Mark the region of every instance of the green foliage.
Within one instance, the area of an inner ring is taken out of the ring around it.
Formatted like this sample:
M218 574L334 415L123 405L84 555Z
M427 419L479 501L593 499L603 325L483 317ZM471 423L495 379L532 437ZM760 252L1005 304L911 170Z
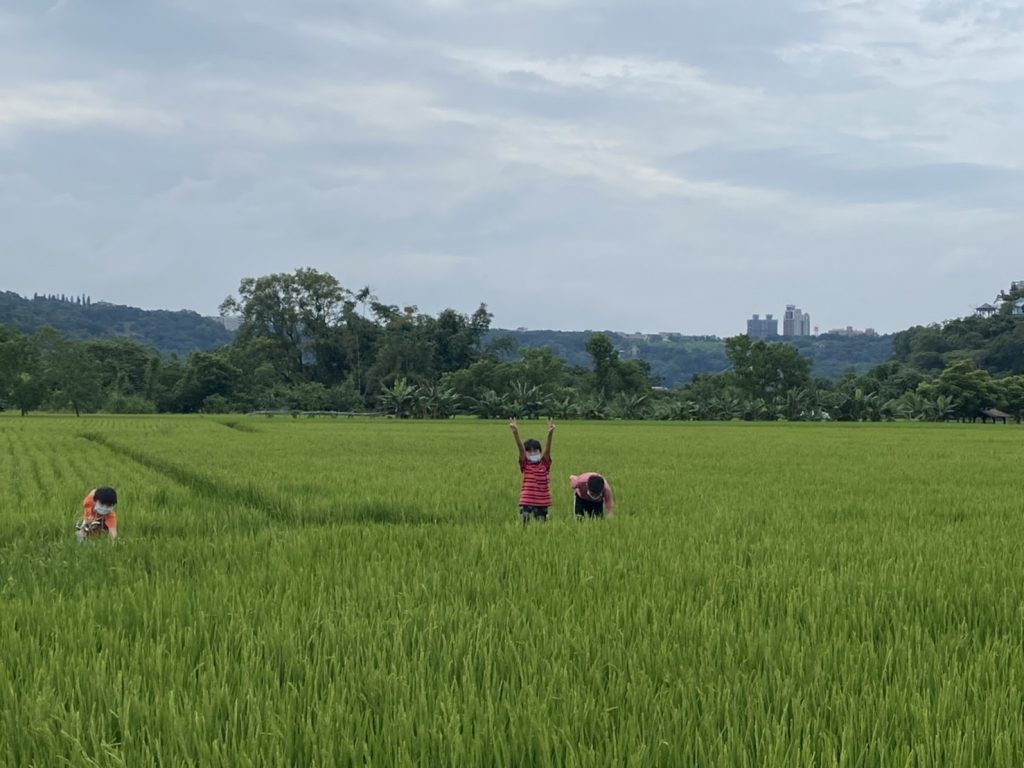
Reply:
M403 377L399 377L390 387L384 386L379 402L381 410L397 418L407 418L412 412L417 398L418 388Z
M989 318L967 317L927 326L916 326L895 335L893 341L893 359L926 373L937 373L948 365L961 360L967 360L986 369L994 376L1024 373L1024 320L1009 314L996 314Z
M948 398L952 407L952 415L958 418L971 419L978 417L983 409L993 406L999 396L998 389L988 372L976 368L970 361L959 361L945 368L935 380L928 384L920 386L919 391L927 396L943 395Z
M732 367L732 374L737 387L742 394L748 397L771 401L792 389L800 389L810 386L810 360L799 355L795 348L785 343L769 343L762 340L752 341L746 334L726 339L726 352Z
M824 336L771 344L741 336L726 339L660 334L572 333L548 331L490 332L491 315L483 304L470 316L447 308L435 316L381 302L368 286L353 293L330 275L309 268L240 281L238 296L226 299L221 311L239 316L242 325L231 343L219 349L167 357L129 338L78 341L50 327L28 337L0 324L0 408L120 412L379 411L403 418L443 418L466 413L489 419L511 416L599 419L854 421L976 419L982 408L999 407L1021 420L1024 406L1015 377L1024 376L1024 323L1008 313L910 329L892 338ZM36 300L89 309L89 300Z
M672 334L625 334L606 331L602 334L610 340L622 361L642 361L648 365L651 378L664 386L677 387L688 384L695 375L721 373L729 367L724 339L713 337ZM812 374L833 379L852 366L861 373L888 360L892 352L892 336L854 336L823 335L815 337L790 339L786 341L812 362ZM518 350L549 350L569 366L590 368L592 361L586 349L586 342L592 336L590 332L506 330L493 330L486 338L486 348L497 358L507 360L516 358Z

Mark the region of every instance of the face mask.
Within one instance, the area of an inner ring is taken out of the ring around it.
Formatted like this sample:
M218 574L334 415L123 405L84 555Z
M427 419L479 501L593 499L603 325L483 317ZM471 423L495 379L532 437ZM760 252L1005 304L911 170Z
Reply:
M100 504L96 504L94 508L95 513L101 516L105 516L109 514L113 511L112 507Z
M541 461L542 455L540 454L527 454L527 458L530 463L538 463Z

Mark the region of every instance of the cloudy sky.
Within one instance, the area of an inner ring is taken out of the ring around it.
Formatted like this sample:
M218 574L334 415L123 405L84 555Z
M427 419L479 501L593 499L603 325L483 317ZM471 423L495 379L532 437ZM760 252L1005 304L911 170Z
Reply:
M243 278L309 266L328 271L353 290L368 284L386 303L470 312L485 301L500 327L736 334L752 312L781 314L786 303L799 304L821 329L850 325L888 331L962 315L1024 273L1024 0L121 0L5 0L0 12L0 290L89 294L96 300L212 314Z

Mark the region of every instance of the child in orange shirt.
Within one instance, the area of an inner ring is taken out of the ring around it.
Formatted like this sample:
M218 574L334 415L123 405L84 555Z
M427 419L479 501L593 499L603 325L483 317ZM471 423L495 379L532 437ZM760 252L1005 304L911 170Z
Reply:
M106 534L110 540L117 539L117 520L115 508L117 503L117 495L115 489L108 487L100 487L89 492L82 501L83 511L82 521L78 524L76 535L79 541L83 542L88 538Z

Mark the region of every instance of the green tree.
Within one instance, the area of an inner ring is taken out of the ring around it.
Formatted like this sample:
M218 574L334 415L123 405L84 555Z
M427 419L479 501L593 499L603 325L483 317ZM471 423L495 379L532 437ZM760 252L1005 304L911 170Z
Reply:
M612 397L616 391L616 371L619 360L618 352L606 334L598 332L590 335L586 342L586 350L591 359L592 367L592 392L599 393L606 398Z
M0 326L0 405L12 405L18 409L23 416L40 407L44 400L48 389L43 370L41 350L37 339Z
M489 327L492 316L487 310L483 303L470 318L451 309L446 309L439 314L434 325L435 338L436 368L441 373L467 368L480 356L483 337Z
M945 368L925 389L931 396L942 395L949 397L952 403L954 416L960 419L973 420L979 417L981 410L993 406L999 396L997 388L988 372L977 368L969 361L961 360Z
M417 387L416 399L419 414L422 418L437 419L448 418L455 414L459 403L459 397L452 388L438 383L430 383Z
M214 353L194 352L189 356L182 375L176 384L174 395L176 410L183 412L198 412L204 409L204 401L216 394L226 402L231 400L232 393L242 376L241 372L220 355Z
M124 396L132 396L152 400L156 376L159 366L159 357L154 350L130 339L102 339L83 342L84 350L95 363L101 387L108 396L115 393Z
M407 418L416 400L418 388L403 377L399 377L390 387L386 386L382 388L382 392L379 403L382 410L398 418Z
M1018 424L1024 419L1024 375L1005 377L994 382L1001 409L1013 415Z
M12 402L14 388L19 379L28 355L27 340L23 335L12 329L0 325L0 406L6 406Z
M767 402L774 402L780 395L784 398L787 391L793 389L802 389L811 386L810 361L800 355L793 346L783 343L768 343L762 340L752 341L746 334L726 339L726 353L732 368L736 385L743 395L750 398L759 398Z
M96 361L89 353L84 343L65 340L59 332L51 328L44 328L37 332L36 339L42 354L42 376L47 390L44 403L54 410L72 409L78 417L84 411L89 412L98 410L104 398L99 368Z
M519 418L538 418L543 412L547 404L547 400L541 387L522 381L514 381L512 385L508 397L515 416Z
M229 296L220 306L221 315L239 315L243 321L237 336L243 341L258 337L272 340L285 370L295 376L309 376L324 383L335 383L324 380L336 377L344 365L337 337L329 331L342 319L347 303L352 301L351 294L333 276L306 267L289 274L281 273L255 278L244 278L239 285L237 298Z
M508 418L512 413L512 407L507 396L500 394L491 388L481 392L475 397L469 398L470 412L483 419Z
M399 379L406 379L413 384L427 383L438 378L435 362L436 320L428 315L418 313L415 307L406 307L402 313L390 315L374 360L366 375L368 385L377 391L384 386L389 386Z

